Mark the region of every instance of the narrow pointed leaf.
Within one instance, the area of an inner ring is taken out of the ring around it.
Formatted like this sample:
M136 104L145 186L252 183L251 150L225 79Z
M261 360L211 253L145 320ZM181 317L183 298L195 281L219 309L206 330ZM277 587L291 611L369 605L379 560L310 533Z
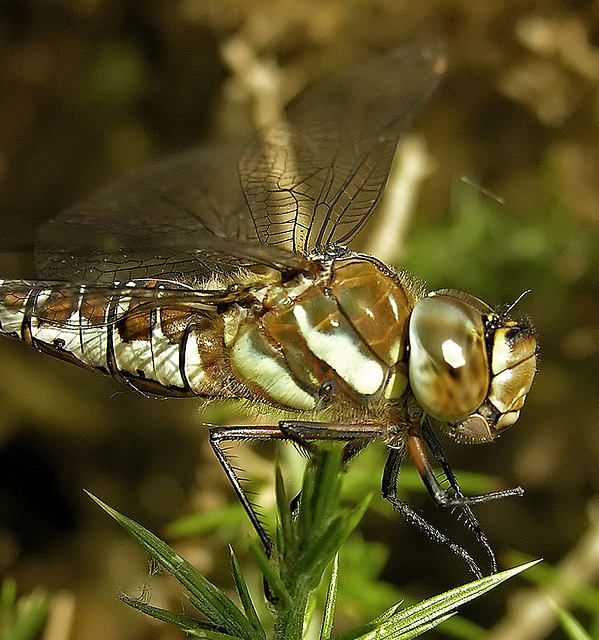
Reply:
M330 580L327 592L320 633L319 640L328 640L331 635L333 624L337 598L338 580L338 574L339 556L337 552L334 558Z
M348 527L347 536L349 536L361 521L369 506L371 502L373 497L373 493L369 493L353 510L350 515L348 519Z
M260 638L265 638L266 633L261 623L255 608L246 582L237 559L231 547L230 548L231 562L233 577L235 581L237 591L247 618L252 626L255 630Z
M278 539L278 545L279 553L282 555L287 547L295 542L295 529L293 525L288 497L285 488L280 468L277 464L275 475L275 492L281 531L281 535Z
M298 539L304 539L309 536L313 529L312 511L311 509L314 487L314 471L309 462L304 474L301 491L299 508L294 521L294 527Z
M498 586L502 583L534 565L540 561L535 561L495 574L487 576L434 597L413 606L397 614L407 619L412 616L425 615L442 615Z
M201 606L200 612L220 628L230 630L233 635L248 639L254 637L254 631L248 620L231 600L163 541L134 521L116 511L88 492L93 500L118 522L157 562L177 579L196 599Z
M328 527L318 536L314 536L310 542L310 548L306 550L302 563L306 572L315 574L322 573L340 547L345 538L345 528L346 518L339 513L330 523ZM316 578L320 582L320 575Z
M204 621L182 614L177 614L161 608L153 606L136 599L120 594L119 599L127 605L152 617L178 627L186 633L200 629L213 631L223 633L221 629L214 624Z
M285 556L288 551L289 547L288 540L284 536L283 531L278 521L275 530L275 534L276 548L278 552L279 557Z
M428 623L438 618L453 612L459 606L479 596L535 564L536 561L500 573L487 576L399 611L380 624L371 623L335 637L335 640L379 640L391 638L404 638L404 634L408 634Z
M279 574L272 565L262 549L256 545L251 545L250 550L255 560L263 574L271 590L272 594L276 599L281 600L282 604L287 607L291 606L291 598L288 591Z
M428 621L424 621L412 630L407 632L403 632L398 635L390 635L386 637L393 640L411 640L422 635L455 615L455 613L450 613Z
M306 557L306 566L311 570L317 571L318 564L310 564L321 562L328 564L330 558L345 542L354 530L361 520L369 505L372 498L372 494L368 494L354 509L349 515L341 516L331 522L327 531L323 533L321 541L312 544L313 553ZM323 566L321 570L325 570Z
M400 612L402 603L403 604L404 600L399 601L401 602L395 604L387 610L375 618L371 623L379 624L389 619L393 616Z
M314 524L319 528L329 520L331 515L338 511L340 490L340 470L343 451L341 447L335 447L323 451L324 460L322 465L317 465L318 477L314 478L315 488L311 505L313 514L312 517Z

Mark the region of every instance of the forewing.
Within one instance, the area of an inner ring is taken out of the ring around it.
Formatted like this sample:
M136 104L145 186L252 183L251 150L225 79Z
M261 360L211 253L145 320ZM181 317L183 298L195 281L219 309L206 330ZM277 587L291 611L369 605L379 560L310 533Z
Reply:
M239 165L240 146L203 147L142 167L42 226L35 254L39 272L45 279L94 284L107 284L147 278L171 279L175 282L196 282L258 264L284 270L304 266L304 256L312 250L350 242L368 218L387 179L397 141L437 83L445 61L435 52L408 49L361 64L317 85L293 103L288 110L288 123L272 129L249 151Z
M288 109L286 122L263 133L261 142L246 154L240 165L240 176L243 192L253 217L259 239L264 243L307 254L334 244L347 244L355 237L372 211L386 182L399 139L436 86L445 68L445 59L436 52L409 48L375 58L319 83L296 100Z
M283 269L299 264L302 258L276 248L261 245L256 235L253 223L242 201L236 165L240 154L240 147L221 145L217 147L200 147L137 169L112 185L94 194L87 200L68 209L40 228L36 252L36 261L40 274L47 280L67 280L81 283L102 284L148 278L170 278L174 280L195 281L217 274L225 274L240 267L263 264Z
M212 311L217 305L230 303L238 298L239 290L234 285L210 289L200 289L177 284L169 281L132 281L127 285L114 284L86 286L54 281L3 280L0 284L0 301L4 309L11 309L36 318L38 322L55 324L68 328L85 329L106 325L108 314L112 323L122 320L127 314L142 313L160 307L183 311L187 313ZM85 318L87 323L82 323L81 318ZM110 306L111 312L106 314Z

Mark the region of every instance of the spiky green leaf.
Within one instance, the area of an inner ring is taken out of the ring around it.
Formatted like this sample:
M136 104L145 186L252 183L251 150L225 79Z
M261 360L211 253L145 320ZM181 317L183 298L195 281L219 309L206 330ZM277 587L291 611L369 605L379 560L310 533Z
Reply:
M91 498L120 524L124 530L136 540L161 566L178 580L182 586L192 594L201 607L200 611L207 619L218 627L228 629L240 637L251 640L255 637L254 629L246 617L230 599L163 541L134 521L116 511L88 492Z

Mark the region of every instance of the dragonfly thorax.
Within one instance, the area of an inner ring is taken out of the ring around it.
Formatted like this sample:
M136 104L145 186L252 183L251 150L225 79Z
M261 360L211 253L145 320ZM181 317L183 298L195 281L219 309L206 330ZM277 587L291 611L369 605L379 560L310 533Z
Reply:
M230 337L227 342L233 374L251 393L272 404L296 410L316 410L336 401L361 405L402 397L407 387L407 370L406 353L408 321L415 302L415 294L410 283L404 282L375 260L354 254L323 266L311 280L302 275L283 284L272 286L262 297L262 306L241 319L230 320L237 325L227 332Z

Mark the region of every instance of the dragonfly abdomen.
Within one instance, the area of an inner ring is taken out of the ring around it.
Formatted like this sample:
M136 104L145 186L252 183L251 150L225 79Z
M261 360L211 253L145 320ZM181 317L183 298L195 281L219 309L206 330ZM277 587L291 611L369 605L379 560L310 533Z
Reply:
M214 328L206 327L207 319L189 309L140 303L135 296L136 287L130 286L131 295L123 294L123 289L65 285L61 283L31 283L26 281L0 280L0 333L22 340L40 351L82 367L104 373L146 392L161 395L216 395L223 386L221 374L214 374L215 362L223 359L222 330L220 341L214 339ZM189 375L194 380L194 386L190 386ZM215 348L210 353L210 345L220 345ZM198 340L198 327L202 338ZM198 374L201 365L203 375Z
M87 307L87 316L83 308L83 301L85 297L85 287L71 287L67 285L64 290L53 288L50 283L38 283L15 280L1 280L0 285L0 332L5 335L19 339L39 350L88 368L101 370L107 373L106 360L106 331L104 326L105 306L101 311L97 304ZM83 330L94 327L94 331Z

